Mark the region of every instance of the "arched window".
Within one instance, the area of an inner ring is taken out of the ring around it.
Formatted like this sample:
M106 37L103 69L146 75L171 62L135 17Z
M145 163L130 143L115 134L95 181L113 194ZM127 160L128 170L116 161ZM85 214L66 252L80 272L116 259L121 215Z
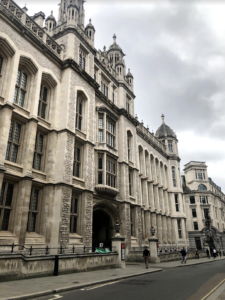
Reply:
M127 141L128 155L128 160L130 161L132 158L131 144L132 140L132 135L130 131L128 131L127 134Z
M46 118L46 111L48 96L48 90L46 86L42 85L41 84L41 89L39 101L38 114L38 116L44 119Z
M200 191L207 190L206 186L204 184L200 184L198 187L199 192Z
M28 75L21 69L19 69L17 75L15 90L14 95L14 103L16 103L22 107L24 106L25 94L26 96L27 88L27 83Z
M173 183L173 187L176 187L176 176L175 167L172 167L172 177Z
M83 110L83 100L81 96L78 96L77 104L76 109L76 125L75 125L77 129L82 130L82 126Z

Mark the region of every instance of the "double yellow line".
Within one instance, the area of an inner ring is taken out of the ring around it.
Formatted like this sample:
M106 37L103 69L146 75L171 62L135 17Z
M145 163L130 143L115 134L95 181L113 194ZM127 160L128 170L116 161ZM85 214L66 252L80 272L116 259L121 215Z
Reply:
M216 290L225 280L225 279L223 280L213 289L205 296L200 300L203 300L205 299Z

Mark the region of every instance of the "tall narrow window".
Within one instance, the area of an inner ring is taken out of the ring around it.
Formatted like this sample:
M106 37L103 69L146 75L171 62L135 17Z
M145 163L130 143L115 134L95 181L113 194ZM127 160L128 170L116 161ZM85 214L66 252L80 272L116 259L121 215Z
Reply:
M31 193L29 209L28 217L27 230L29 232L36 232L36 224L38 212L39 193L39 189L33 188L32 187Z
M99 115L99 119L98 126L99 130L98 131L98 136L99 142L103 142L103 135L104 121L104 117L103 115Z
M0 54L0 74L1 74L3 63L3 58Z
M178 237L181 238L182 238L182 233L181 224L181 220L177 220L178 232Z
M192 217L195 218L197 217L196 209L192 209Z
M10 161L16 163L17 161L18 150L20 145L20 141L21 125L16 122L17 121L12 120L11 122L9 134L7 147L6 152L6 157L5 159Z
M178 194L173 195L175 196L175 202L176 212L179 212L179 207Z
M102 77L101 86L101 91L107 98L108 96L108 82L103 78Z
M71 201L71 205L70 220L70 233L77 233L77 226L78 210L78 195L77 195L74 193L72 193Z
M106 141L107 145L113 147L114 149L115 145L115 124L111 119L107 118L106 136Z
M81 145L80 145L76 143L74 149L74 159L73 176L79 177L77 178L81 177Z
M107 185L112 187L115 188L116 186L116 164L115 160L114 160L108 156L107 155L107 159L106 176L106 183Z
M203 204L208 204L208 197L206 196L200 196L200 203Z
M113 90L112 95L112 101L114 104L115 100L115 95Z
M209 218L209 209L204 209L204 218L207 219Z
M198 230L198 222L193 222L194 226L194 230Z
M41 87L39 103L38 112L38 116L44 119L46 118L47 99L48 97L48 89L44 86L42 85Z
M126 105L126 109L129 114L130 112L130 102L127 98Z
M127 134L127 142L128 156L128 160L131 160L131 135L129 131Z
M215 214L216 220L218 218L217 213L217 208L215 208Z
M134 209L132 208L130 208L130 224L131 232L131 236L134 236L133 227L133 213Z
M194 196L190 196L190 204L195 204L195 197Z
M172 177L173 183L173 187L176 187L176 178L175 167L172 167Z
M84 71L86 67L86 54L80 47L79 52L79 65Z
M4 181L3 180L0 196L0 230L7 231L8 231L10 216L10 215L12 208L12 203L13 191L14 185L11 183Z
M35 149L34 154L33 164L33 168L37 170L41 170L41 165L43 154L43 147L44 135L39 132L37 132L36 139Z
M27 82L28 76L24 71L19 69L17 75L15 90L14 95L14 102L23 107L24 105L25 96L27 91Z
M129 170L129 195L132 196L132 174L133 176L132 170Z
M103 184L103 154L98 154L98 184Z
M169 140L168 141L168 147L170 152L173 152L173 141Z
M83 108L83 101L81 97L79 96L77 101L76 112L76 128L80 130L82 130L82 124Z

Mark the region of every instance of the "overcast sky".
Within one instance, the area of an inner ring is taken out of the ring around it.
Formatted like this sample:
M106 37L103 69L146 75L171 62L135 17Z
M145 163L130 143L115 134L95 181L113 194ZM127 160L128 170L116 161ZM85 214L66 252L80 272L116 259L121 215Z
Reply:
M86 24L90 17L96 30L95 39L95 49L103 49L103 46L109 47L113 41L112 37L115 32L117 36L117 42L121 47L126 55L125 59L127 68L130 68L134 77L135 109L139 118L155 132L161 123L161 113L165 114L165 123L171 127L176 133L179 141L179 151L182 166L192 160L206 162L208 166L208 175L225 191L225 132L225 17L225 1L165 1L157 0L139 1L130 1L88 0L85 4ZM48 16L52 9L57 20L58 14L58 4L61 0L25 0L29 10L28 14L32 15L41 10ZM16 1L22 7L26 4L22 1Z

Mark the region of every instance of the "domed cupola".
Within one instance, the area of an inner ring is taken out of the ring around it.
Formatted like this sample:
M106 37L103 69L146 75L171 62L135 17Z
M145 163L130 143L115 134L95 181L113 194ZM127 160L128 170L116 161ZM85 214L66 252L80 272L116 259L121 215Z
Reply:
M94 41L95 33L95 29L91 22L91 19L89 19L89 24L86 26L85 31L87 35L90 39L90 43L94 48Z
M128 72L126 76L128 82L131 87L132 92L133 90L133 78L134 80L132 73L131 74L130 69L128 69Z
M113 44L109 47L108 54L109 60L112 67L116 70L119 75L119 79L124 79L125 74L124 73L125 63L123 58L125 55L122 50L120 46L116 43L116 36L115 33L113 37L114 41Z
M54 29L56 26L56 20L54 16L53 15L53 11L51 11L51 15L47 17L46 22L45 20L45 25L48 31L50 31L54 30Z
M167 125L165 124L164 117L163 113L161 117L162 119L162 123L160 127L157 130L155 134L155 138L156 136L167 148L168 155L169 154L178 155L177 141L178 143L177 137L173 130Z

